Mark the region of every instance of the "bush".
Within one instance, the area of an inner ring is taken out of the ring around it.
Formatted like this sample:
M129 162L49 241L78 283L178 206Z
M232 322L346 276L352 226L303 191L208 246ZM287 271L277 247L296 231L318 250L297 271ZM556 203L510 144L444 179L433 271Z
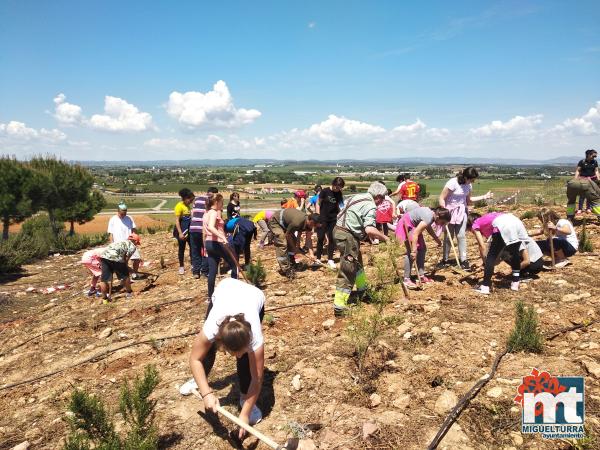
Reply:
M543 337L538 328L538 321L537 314L531 305L526 307L523 301L519 300L516 304L515 326L509 337L507 344L508 351L512 353L519 352L541 353L543 346Z
M587 229L587 219L583 219L583 225L582 230L578 236L579 242L579 246L578 250L584 253L593 251L593 244L588 234Z
M156 400L149 400L150 396L159 382L158 371L152 366L146 366L143 378L136 378L131 386L126 380L121 389L119 411L123 417L128 429L125 436L121 436L117 433L113 418L102 400L86 392L77 389L73 391L68 408L74 415L69 419L71 431L64 446L64 450L112 449L117 450L150 450L158 448L158 433L153 423L155 412Z
M259 258L255 264L250 264L247 269L246 274L249 281L255 286L259 288L262 286L266 279L266 271L264 267L260 258Z
M529 211L525 211L520 217L521 220L530 219L536 218L537 216L536 212L532 210L527 210Z

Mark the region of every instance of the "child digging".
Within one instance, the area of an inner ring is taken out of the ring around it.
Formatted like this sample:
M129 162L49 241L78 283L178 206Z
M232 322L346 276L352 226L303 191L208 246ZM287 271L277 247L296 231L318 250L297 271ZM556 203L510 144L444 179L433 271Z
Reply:
M493 212L481 216L476 213L468 213L467 229L474 233L479 249L481 258L484 265L484 277L480 286L476 288L475 292L489 296L492 278L496 261L502 251L506 250L510 256L510 263L512 274L511 288L514 292L519 290L521 258L520 251L521 244L528 241L528 234L523 224L516 216L507 213ZM484 239L491 237L491 241L487 253Z
M413 289L417 287L410 277L413 262L416 258L418 277L422 283L430 283L434 281L425 276L425 266L426 246L423 233L426 230L439 246L437 247L442 247L442 242L432 228L432 224L435 223L439 226L443 227L450 221L451 217L450 212L445 208L439 207L433 210L427 207L418 207L406 213L398 223L396 227L396 235L399 240L407 243L407 252L404 263L404 283L408 288Z
M100 255L101 273L100 282L102 297L105 302L111 300L111 292L109 292L109 284L112 280L113 274L117 275L118 279L122 280L127 293L126 298L132 298L132 292L128 266L128 262L132 255L136 252L137 248L140 244L140 237L136 234L132 232L126 241L112 243L106 247L105 251Z
M545 224L552 237L552 242L554 247L555 267L562 268L571 262L567 259L576 253L579 245L578 237L571 222L566 219L561 219L557 213L553 210L544 208L540 210L537 216L540 221ZM551 249L549 237L548 239L536 241L544 255L551 255ZM530 237L542 235L545 233L544 228L529 233Z
M99 280L102 273L101 263L100 258L102 254L106 250L106 246L86 251L82 256L81 262L88 270L92 275L89 292L88 290L87 295L88 297L92 297L100 293L97 289L97 283Z

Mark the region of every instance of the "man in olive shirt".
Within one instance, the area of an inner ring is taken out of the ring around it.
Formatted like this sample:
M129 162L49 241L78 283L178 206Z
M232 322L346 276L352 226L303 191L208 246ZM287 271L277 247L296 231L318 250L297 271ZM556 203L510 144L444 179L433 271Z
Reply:
M289 258L301 252L298 244L302 233L306 232L306 244L308 248L309 257L314 259L312 248L312 231L321 225L321 220L319 214L308 214L294 208L289 208L274 212L267 224L269 230L273 233L274 237L273 241L276 248L276 255L282 274L290 278L294 278L294 271Z
M366 278L362 263L362 256L360 250L360 241L367 237L387 241L388 237L376 229L376 207L384 200L387 193L387 187L379 182L375 182L370 185L367 194L356 194L348 200L344 208L338 215L334 235L336 246L340 253L340 268L337 275L334 302L334 312L337 317L343 315L348 308L348 301L352 290L355 284L360 298L365 293L367 286Z

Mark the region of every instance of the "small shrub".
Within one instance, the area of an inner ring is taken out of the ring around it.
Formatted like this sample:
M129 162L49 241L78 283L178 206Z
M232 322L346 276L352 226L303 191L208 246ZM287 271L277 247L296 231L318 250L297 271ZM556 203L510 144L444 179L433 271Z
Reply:
M275 325L275 317L271 314L265 314L264 319L265 324L271 327Z
M403 247L397 239L390 239L388 242L379 244L378 251L370 260L375 268L375 273L376 287L379 288L396 283L400 279L399 272L402 268L398 264L402 262L402 256L404 251Z
M507 345L508 351L513 353L522 352L541 353L543 346L543 337L538 328L538 321L537 314L532 306L526 306L522 300L518 300L516 304L515 326L508 339Z
M546 201L543 195L539 194L535 194L534 198L533 196L533 201L534 205L539 206L544 206L546 203Z
M248 280L255 286L260 288L266 280L266 271L264 267L260 258L259 258L255 264L249 264L246 273Z
M593 251L593 244L591 240L587 231L587 219L584 219L583 224L582 230L578 236L579 242L579 251L585 253Z
M117 433L114 423L114 419L101 399L86 392L77 389L73 391L68 409L74 414L69 420L72 433L67 437L63 450L88 450L92 449L131 450L153 450L158 448L158 433L153 423L155 414L156 400L149 400L150 396L159 382L158 371L152 366L146 366L143 378L136 378L132 386L126 381L122 387L120 396L119 411L127 424L127 431L124 437Z
M521 220L530 219L536 218L537 216L536 212L532 210L527 210L529 211L525 211L520 217Z

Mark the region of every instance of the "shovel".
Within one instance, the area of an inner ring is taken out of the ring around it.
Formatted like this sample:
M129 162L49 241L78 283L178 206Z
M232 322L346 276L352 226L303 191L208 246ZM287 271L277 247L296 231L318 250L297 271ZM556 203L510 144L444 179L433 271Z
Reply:
M460 266L458 254L452 237L449 230L448 225L445 225L445 230L448 238L451 244L452 249L455 257L456 267L452 267L452 271L460 275L466 275L469 273L466 271Z
M285 445L280 445L251 426L242 421L237 417L219 405L217 411L232 422L254 436L272 449L277 450L296 450L298 445L298 440L294 439L289 439ZM180 393L183 395L188 395L192 394L199 399L202 400L202 398L198 391L194 386L194 383L189 382L180 387Z

